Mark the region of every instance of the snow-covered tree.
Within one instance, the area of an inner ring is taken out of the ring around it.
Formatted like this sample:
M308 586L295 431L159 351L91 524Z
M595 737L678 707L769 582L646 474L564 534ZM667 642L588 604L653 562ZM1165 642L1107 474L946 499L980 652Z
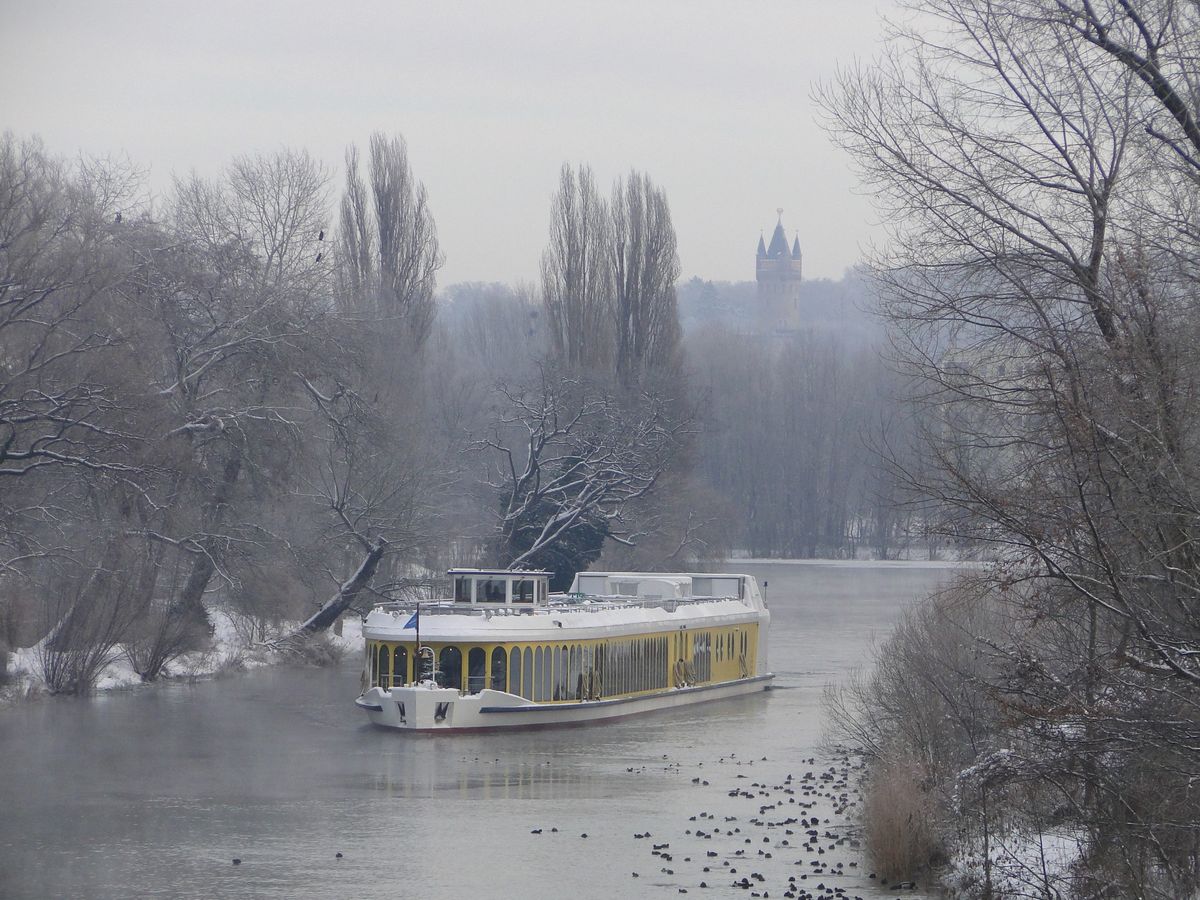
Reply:
M643 393L633 402L587 380L545 368L531 389L497 388L503 402L493 434L478 440L473 445L487 460L485 484L494 491L498 508L494 554L498 563L511 566L544 566L556 572L555 585L560 587L600 554L604 540L631 541L625 518L633 503L649 494L672 463L689 428L668 399Z

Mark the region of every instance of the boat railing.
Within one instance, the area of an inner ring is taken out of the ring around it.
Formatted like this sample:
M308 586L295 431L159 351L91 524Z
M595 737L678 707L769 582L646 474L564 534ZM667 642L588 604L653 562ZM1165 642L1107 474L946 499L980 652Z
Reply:
M422 615L448 615L477 616L488 614L495 616L540 615L565 612L602 612L631 609L662 609L670 613L681 607L740 599L735 597L639 598L616 595L555 595L547 606L513 606L503 605L489 606L456 602L449 600L421 602ZM398 600L376 604L373 610L395 614L411 614L416 610L413 601Z

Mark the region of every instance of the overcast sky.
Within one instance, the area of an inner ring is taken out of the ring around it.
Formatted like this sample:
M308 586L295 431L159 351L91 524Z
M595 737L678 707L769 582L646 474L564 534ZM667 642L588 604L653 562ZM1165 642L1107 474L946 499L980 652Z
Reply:
M645 170L669 193L685 276L733 280L753 279L753 254L760 230L773 228L779 206L790 234L798 231L809 277L839 277L876 233L872 214L845 161L815 123L811 87L843 64L875 54L887 0L674 2L380 2L128 2L0 0L0 126L21 135L38 134L59 154L123 152L148 169L152 188L161 194L175 173L215 174L232 155L303 146L339 173L344 147L379 130L404 134L416 174L427 185L446 260L440 283L533 279L546 238L549 203L562 161L588 162L603 186L631 167Z

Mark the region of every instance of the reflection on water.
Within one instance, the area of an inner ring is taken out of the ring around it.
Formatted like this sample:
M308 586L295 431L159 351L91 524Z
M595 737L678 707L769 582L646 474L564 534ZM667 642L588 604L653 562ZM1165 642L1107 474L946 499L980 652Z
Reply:
M505 763L498 759L490 761L473 761L480 767L480 771L464 771L465 760L460 760L455 783L438 783L431 777L433 770L416 765L411 757L399 759L389 757L383 762L382 771L368 775L356 788L368 790L382 797L409 798L427 798L435 795L452 796L465 800L520 799L553 799L587 793L588 774L577 770L555 768L549 763Z
M0 784L0 897L246 896L497 897L519 888L527 898L634 896L709 881L714 896L745 896L722 871L702 875L701 860L724 863L743 845L743 834L694 848L695 860L663 866L635 831L688 847L691 815L753 817L759 805L728 794L753 780L779 782L817 752L822 688L859 663L872 638L884 635L904 603L952 574L947 569L738 563L768 581L773 621L769 659L781 690L597 725L521 732L427 737L371 728L353 704L359 677L357 659L335 670L276 668L205 684L179 685L87 700L49 701L0 711L0 754L6 773ZM864 881L851 891L877 897L875 884ZM787 844L770 860L784 873Z

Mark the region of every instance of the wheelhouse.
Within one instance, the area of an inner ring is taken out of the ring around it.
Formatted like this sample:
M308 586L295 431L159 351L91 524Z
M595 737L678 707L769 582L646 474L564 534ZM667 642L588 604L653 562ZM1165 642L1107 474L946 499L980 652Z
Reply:
M453 582L453 599L456 604L467 604L493 607L497 606L522 607L529 608L543 606L548 602L550 573L536 570L451 569L448 573Z

